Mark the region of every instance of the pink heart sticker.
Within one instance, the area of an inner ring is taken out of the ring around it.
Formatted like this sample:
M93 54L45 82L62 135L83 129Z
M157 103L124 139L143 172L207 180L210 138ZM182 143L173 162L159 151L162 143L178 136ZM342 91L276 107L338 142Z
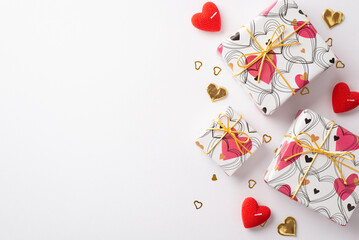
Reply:
M291 187L287 184L283 185L277 190L280 192L290 197L290 199L293 195L291 193ZM297 197L294 197L294 200L297 201L298 201Z
M334 136L334 140L336 143L336 151L351 151L359 149L358 138L358 136L357 136L340 126L339 125L336 135Z
M289 159L286 161L284 160L291 156L298 153L303 152L303 148L301 146L297 145L295 141L293 141L289 143L286 141L285 141L282 146L280 152L278 156L277 161L275 168L275 170L277 170L279 171L288 166L297 160L301 155L298 155Z
M226 134L224 138L222 140L222 148L223 160L227 160L231 159L247 154L252 148L252 143L251 139L246 143L241 144L245 147L242 147L239 143L240 151L233 137L228 134ZM236 132L235 136L241 141L246 141L248 137L238 137L238 135ZM231 131L236 131L233 127Z
M271 82L274 72L275 74L275 69L273 65L269 61L265 59L263 62L262 70L261 73L260 80L268 84ZM256 78L258 75L262 59L257 60L252 66L247 69L250 75ZM258 56L256 55L251 55L246 58L245 63L245 64L249 64L250 63ZM268 55L276 66L276 56L272 50L271 52L269 52L273 54L268 54Z
M334 182L334 187L336 191L339 196L343 201L345 200L352 194L356 187L354 180L357 179L356 182L358 179L358 175L356 174L351 174L346 180L347 184L345 184L342 178L337 178Z

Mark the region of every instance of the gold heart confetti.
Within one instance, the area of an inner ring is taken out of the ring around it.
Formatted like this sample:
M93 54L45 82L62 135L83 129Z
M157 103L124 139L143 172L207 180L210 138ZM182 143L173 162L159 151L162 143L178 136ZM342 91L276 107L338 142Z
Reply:
M248 186L251 190L256 184L256 181L252 179L251 178L248 182Z
M229 63L228 65L231 69L233 72L233 63Z
M277 228L277 232L281 235L286 236L296 236L296 221L293 217L289 216L284 220L284 223L279 224Z
M302 183L303 187L304 185L308 185L310 182L310 180L306 179L304 179ZM302 177L301 176L300 181L302 181Z
M203 65L201 61L195 61L195 69L198 70L203 66L201 65Z
M302 95L306 95L310 93L309 89L307 87L303 87L300 93Z
M311 136L311 141L314 142L319 140L319 136L317 136L313 134Z
M216 174L213 174L212 179L212 181L217 181L217 179Z
M341 61L337 61L336 64L336 68L345 68L345 64Z
M214 74L216 76L218 76L221 71L221 68L216 66L216 67L213 68Z
M322 14L322 17L325 23L327 24L328 28L331 28L341 23L344 19L344 14L341 12L335 12L331 9L325 9Z
M226 158L226 156L222 153L221 152L219 157L221 160Z
M328 47L332 47L332 42L333 42L332 38L328 38L325 42L327 43Z
M211 101L214 102L222 99L226 97L227 96L227 92L226 88L219 86L221 87L217 87L217 85L213 83L212 83L207 86L207 92L210 97Z
M305 49L304 48L300 51L303 53L305 53Z
M201 148L203 151L204 147L203 145L202 145L197 141L195 142L197 146Z
M262 142L269 143L271 141L272 137L266 134L264 134L263 137Z
M200 209L203 205L202 202L197 201L196 199L194 202L194 204L196 209Z

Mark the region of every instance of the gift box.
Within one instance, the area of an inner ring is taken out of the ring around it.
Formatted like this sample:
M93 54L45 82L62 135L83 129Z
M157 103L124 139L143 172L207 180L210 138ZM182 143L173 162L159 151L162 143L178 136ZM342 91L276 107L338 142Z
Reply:
M266 172L264 179L269 185L278 191L314 210L322 214L333 221L341 225L346 225L354 211L359 201L359 182L358 178L359 174L359 158L357 157L359 153L359 137L334 122L327 119L310 110L298 111L297 116L277 151L275 157Z
M261 144L261 137L256 130L251 127L243 118L242 116L237 113L229 106L226 112L219 114L218 118L212 121L212 122L203 135L196 140L196 145L201 148L203 152L211 158L224 170L227 175L231 176L245 161L251 157Z
M234 78L249 94L260 111L266 115L270 115L285 102L318 75L331 66L336 61L336 57L328 46L313 26L303 11L299 9L297 4L291 0L279 0L271 5L256 17L247 25L242 27L220 45L217 50L232 71Z

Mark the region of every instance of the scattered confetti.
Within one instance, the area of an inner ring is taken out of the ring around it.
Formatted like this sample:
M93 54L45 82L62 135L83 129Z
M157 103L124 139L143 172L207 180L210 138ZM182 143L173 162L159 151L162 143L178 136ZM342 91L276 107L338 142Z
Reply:
M279 224L277 228L277 232L281 235L286 236L296 236L296 221L293 217L289 216L284 220L284 223Z
M268 143L271 141L272 137L266 134L264 134L263 137L263 142Z
M201 65L203 65L201 61L195 61L195 69L198 70L203 66Z
M256 181L252 179L251 178L248 182L248 186L251 190L256 184Z
M344 19L344 14L341 12L335 12L331 9L325 9L322 14L322 17L325 23L327 24L328 28L331 28L341 23Z
M345 64L341 61L337 61L336 64L336 68L345 68Z
M309 89L307 87L303 87L300 93L302 95L306 95L310 93Z
M216 76L218 76L221 71L221 68L216 66L216 67L213 68L214 74Z
M207 92L212 102L214 102L222 99L226 97L227 96L227 92L226 88L222 87L223 86L218 87L216 84L212 83L207 86Z
M332 42L333 42L332 38L329 38L325 41L328 45L328 47L332 47Z
M212 181L217 181L217 179L216 174L213 174L212 179Z
M194 204L196 209L200 209L203 205L202 202L197 201L196 199L194 202Z

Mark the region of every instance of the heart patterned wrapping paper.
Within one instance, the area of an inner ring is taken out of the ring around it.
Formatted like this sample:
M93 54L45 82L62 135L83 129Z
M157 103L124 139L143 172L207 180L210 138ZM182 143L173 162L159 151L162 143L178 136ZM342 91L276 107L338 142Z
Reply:
M229 106L226 112L219 114L218 118L215 119L206 130L205 133L196 140L196 145L201 148L203 152L211 158L224 170L226 174L230 176L247 160L251 157L261 144L261 137L256 130L255 130L244 120L242 116L237 113Z
M278 191L314 210L322 214L331 220L341 225L346 225L354 211L359 201L359 182L358 178L359 164L359 148L358 137L344 128L308 109L307 110L299 111L295 120L278 149L274 158L267 170L264 177L265 182Z
M307 84L318 75L335 63L336 58L334 54L316 30L303 12L293 0L279 0L271 5L250 22L248 25L242 27L229 38L220 45L217 50L234 74L234 78L248 93L262 113L266 115L270 115L293 95ZM265 49L269 44L273 48L264 56L260 58L260 52ZM277 42L272 42L277 38Z

